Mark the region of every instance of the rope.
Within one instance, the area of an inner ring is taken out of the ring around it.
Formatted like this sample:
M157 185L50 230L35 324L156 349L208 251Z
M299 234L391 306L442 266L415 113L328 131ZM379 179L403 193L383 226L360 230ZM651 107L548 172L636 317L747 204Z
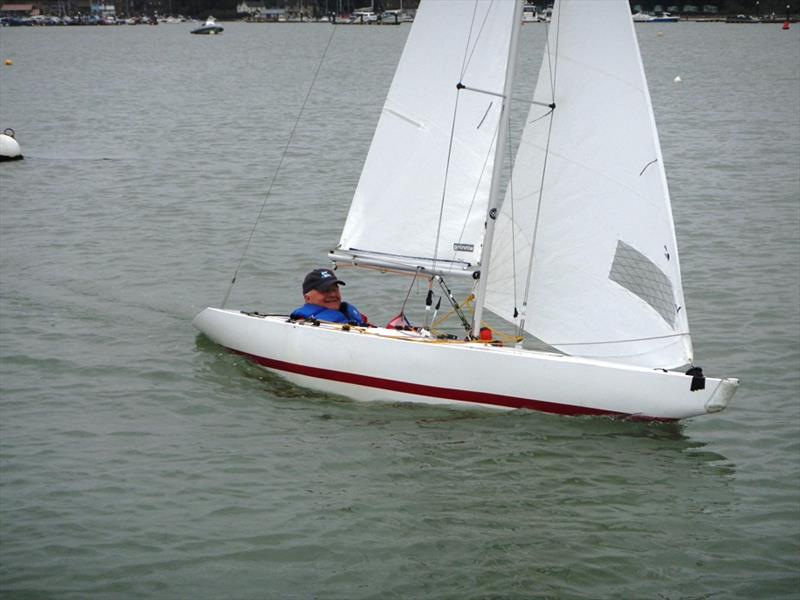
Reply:
M235 269L233 276L223 300L220 308L224 308L227 303L234 285L237 279L240 268L252 242L256 229L269 199L278 174L281 169L289 149L293 141L297 128L328 52L332 42L337 26L334 24L319 63L313 77L292 128L287 142L270 182L265 194L264 200L258 213L242 253Z
M442 316L435 320L431 325L431 331L432 331L445 322L454 315L456 314L455 307ZM470 293L460 305L461 308L470 308L474 299L474 294Z
M474 0L473 13L462 60L462 65L457 86L456 99L453 111L445 169L439 212L433 251L433 267L435 271L438 256L443 216L447 194L447 187L451 162L455 129L457 120L460 95L461 90L464 89L462 82L482 34L491 10L491 4L485 14L474 40L472 36L476 20L478 1Z
M517 343L523 340L521 337L515 335L492 330L493 341L500 341L510 343ZM442 333L436 329L445 322L457 312L455 308L433 322L430 328L431 333ZM475 299L475 295L471 292L459 306L463 309L470 309ZM483 327L489 327L489 324L482 320L480 326ZM473 342L481 342L482 340L469 340Z

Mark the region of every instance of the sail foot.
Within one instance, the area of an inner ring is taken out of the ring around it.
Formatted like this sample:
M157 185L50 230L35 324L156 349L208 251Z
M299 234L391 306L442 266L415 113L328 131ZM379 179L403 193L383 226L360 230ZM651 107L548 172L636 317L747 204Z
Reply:
M647 338L603 341L571 342L542 340L551 346L568 355L623 364L637 366L666 369L679 369L691 364L693 359L691 339L689 332L681 332L670 335L656 336Z

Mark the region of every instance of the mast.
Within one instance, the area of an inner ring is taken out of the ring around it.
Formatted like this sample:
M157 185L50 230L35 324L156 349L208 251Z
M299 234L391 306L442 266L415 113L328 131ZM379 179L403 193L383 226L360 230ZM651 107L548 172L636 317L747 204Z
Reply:
M495 226L501 202L499 191L504 159L504 153L508 132L508 113L510 106L519 35L522 19L523 0L515 0L516 4L513 19L502 105L499 122L486 223L486 228L480 260L481 269L476 298L474 316L471 335L475 338L479 336L488 280L488 271L490 262Z

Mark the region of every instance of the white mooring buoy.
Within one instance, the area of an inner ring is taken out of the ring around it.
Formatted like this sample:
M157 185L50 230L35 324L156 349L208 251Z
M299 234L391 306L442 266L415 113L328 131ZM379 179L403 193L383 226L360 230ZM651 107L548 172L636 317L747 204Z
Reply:
M4 161L19 160L23 158L20 147L15 137L15 133L13 129L7 127L0 136L0 161Z

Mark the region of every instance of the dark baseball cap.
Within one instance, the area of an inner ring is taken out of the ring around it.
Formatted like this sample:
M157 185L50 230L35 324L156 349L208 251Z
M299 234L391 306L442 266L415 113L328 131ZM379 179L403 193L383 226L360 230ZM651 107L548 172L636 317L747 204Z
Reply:
M333 271L329 269L315 269L306 275L302 285L303 295L313 289L322 292L329 290L335 284L345 285L345 282L338 280Z

